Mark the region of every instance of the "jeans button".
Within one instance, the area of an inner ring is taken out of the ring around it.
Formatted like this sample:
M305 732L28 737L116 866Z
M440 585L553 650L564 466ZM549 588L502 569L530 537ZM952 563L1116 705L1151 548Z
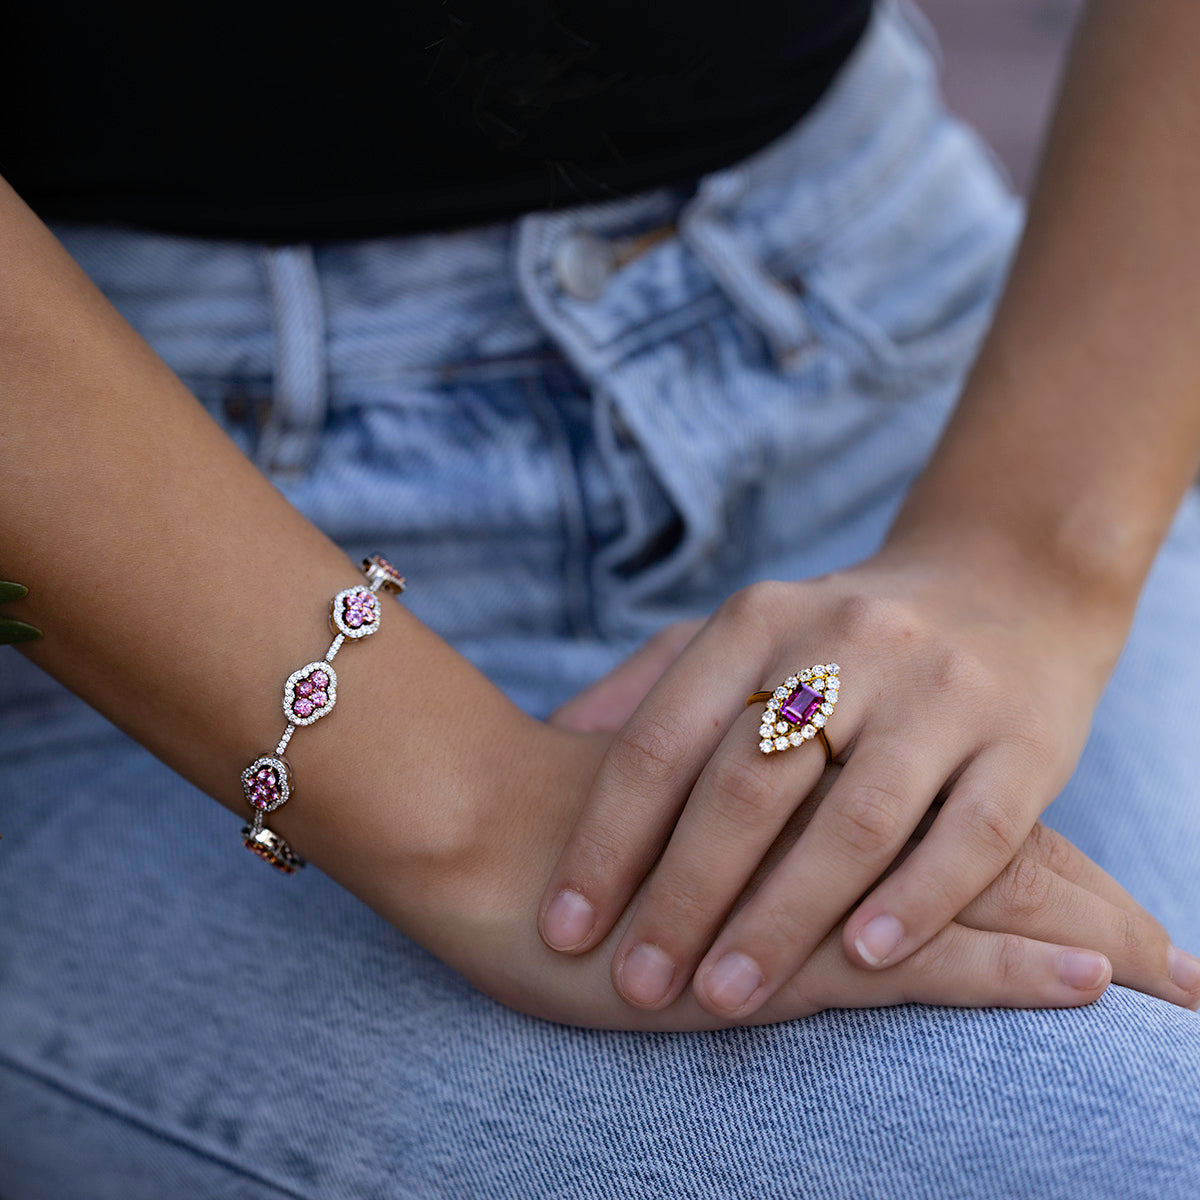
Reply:
M563 290L576 299L588 301L597 299L601 294L616 264L614 250L606 241L587 231L577 230L564 237L555 248L553 259L554 274Z

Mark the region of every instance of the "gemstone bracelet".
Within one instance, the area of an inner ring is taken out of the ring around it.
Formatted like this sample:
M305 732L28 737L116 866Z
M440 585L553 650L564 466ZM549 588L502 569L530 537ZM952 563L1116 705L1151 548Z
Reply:
M273 866L289 874L306 864L284 839L263 825L263 815L280 807L293 796L292 767L283 755L296 728L314 723L331 712L336 703L337 679L332 662L345 641L364 638L378 630L382 611L375 593L381 588L398 595L405 589L405 580L388 560L375 554L361 563L370 586L359 585L339 592L331 602L329 621L335 637L321 660L308 663L291 674L284 685L283 711L288 723L273 753L259 756L241 774L244 793L254 815L253 823L242 827L243 844Z

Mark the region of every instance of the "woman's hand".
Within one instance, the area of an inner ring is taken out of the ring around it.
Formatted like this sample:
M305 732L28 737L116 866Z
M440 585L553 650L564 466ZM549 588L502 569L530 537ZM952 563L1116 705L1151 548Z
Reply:
M737 593L694 635L615 736L541 902L541 930L548 945L578 955L607 937L643 879L650 875L614 954L612 980L627 1001L644 1009L672 1004L694 976L695 996L713 1015L746 1018L793 976L845 915L843 946L850 961L865 969L896 965L926 945L1013 863L1040 813L1062 788L1077 763L1094 708L1127 632L1121 623L1065 604L1050 582L1013 571L975 572L976 565L891 553L843 572L800 583L760 583ZM735 901L792 812L825 770L819 746L766 756L758 750L761 708L742 711L747 693L776 686L799 669L826 659L839 661L844 687L827 732L845 769L803 835L743 908L733 911ZM945 799L927 834L900 868L888 874L932 803Z
M568 957L545 947L528 916L584 802L593 775L611 740L603 734L580 735L519 722L501 731L512 756L509 769L493 773L490 787L446 822L446 855L401 880L392 862L409 861L412 830L386 819L386 805L367 822L369 834L335 865L338 880L486 993L512 1007L535 1016L574 1025L640 1030L683 1030L768 1023L810 1015L825 1008L883 1006L911 1002L961 1006L1062 1007L1091 1003L1113 979L1179 1004L1197 1004L1200 992L1184 993L1166 975L1167 938L1163 930L1106 875L1057 835L1037 827L1010 868L952 923L904 963L883 971L865 970L846 961L837 927L768 1001L747 1017L731 1020L707 1012L687 989L661 1010L633 1009L616 994L609 981L610 954L625 934L631 914L625 912L595 953ZM747 906L788 853L838 777L835 766L790 818L736 904ZM302 839L297 849L319 856L337 830L310 847ZM463 779L458 772L448 782L447 796L461 798Z

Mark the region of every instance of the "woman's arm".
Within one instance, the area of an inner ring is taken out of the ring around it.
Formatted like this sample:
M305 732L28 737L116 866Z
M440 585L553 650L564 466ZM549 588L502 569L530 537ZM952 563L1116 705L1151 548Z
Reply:
M1078 30L1020 244L1001 303L959 405L932 460L906 500L888 542L898 553L951 553L986 570L1020 571L1033 591L1045 577L1066 588L1085 610L1103 606L1127 624L1153 559L1200 460L1200 237L1200 76L1195 69L1195 48L1200 42L1200 7L1186 0L1131 4L1118 0L1093 0Z
M327 605L334 593L363 579L355 564L295 510L237 449L178 380L112 307L10 188L0 185L0 571L26 583L30 595L7 610L43 628L46 637L21 651L210 795L245 819L240 770L279 740L283 681L290 671L319 656L328 644ZM379 632L361 646L349 646L336 660L341 685L335 713L294 738L286 752L295 769L295 797L267 821L306 857L361 894L364 855L388 844L395 876L392 912L417 927L424 878L450 871L471 841L474 815L520 772L542 730L427 627L381 593L385 609ZM433 697L469 693L479 717L471 754L455 753ZM229 854L248 857L229 818Z
M1026 229L991 329L945 436L899 514L880 559L881 563L955 562L975 577L978 589L1003 576L1016 582L1029 610L1050 604L1074 615L1093 642L1092 666L1105 680L1123 644L1147 573L1200 461L1200 80L1194 53L1200 42L1200 6L1185 0L1132 4L1117 0L1092 0L1078 32L1032 199ZM949 829L866 901L848 925L848 952L867 963L854 947L854 936L878 913L899 913L911 932L897 954L913 948L988 878L983 870L945 869L955 846ZM934 899L926 884L937 863L946 881L945 893ZM1007 827L1012 843L1024 835L1023 821Z

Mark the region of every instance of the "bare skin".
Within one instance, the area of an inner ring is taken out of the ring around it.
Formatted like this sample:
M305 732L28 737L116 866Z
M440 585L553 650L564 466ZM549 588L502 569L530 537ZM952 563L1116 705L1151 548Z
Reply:
M626 1028L683 1029L786 1019L824 1008L906 1002L1058 1006L1089 1003L1115 978L1176 1003L1194 1005L1200 994L1170 981L1167 939L1155 922L1081 856L1028 826L1006 860L899 965L875 972L845 956L838 914L805 962L751 1013L722 1014L688 991L656 1009L632 1007L610 988L608 960L640 909L613 910L598 954L574 958L546 948L531 921L541 890L566 842L612 739L555 729L528 718L402 605L390 605L369 650L338 661L341 688L335 721L354 732L349 742L318 725L290 747L298 795L270 821L301 853L385 917L502 1001L551 1020ZM281 678L325 642L323 604L356 579L355 565L258 474L164 365L86 279L39 221L8 188L0 190L0 394L6 424L0 447L0 565L31 590L10 612L45 629L46 639L21 650L241 819L240 769L278 736L278 697ZM796 813L785 813L727 907L750 906L802 840L788 845L823 805L820 789ZM905 535L912 557L879 585L920 578L962 531L935 520L939 506L917 491ZM456 755L430 694L469 689L486 737L470 757ZM903 871L888 872L923 834L918 820L851 898L881 877L891 887ZM1116 601L1083 608L1096 627L1121 628L1123 606ZM1081 695L1104 673L1106 642L1081 667ZM267 590L242 586L267 561L283 565L279 580ZM965 489L955 517L974 508L998 529L980 496ZM135 629L125 615L128 596L150 595ZM1019 553L998 535L981 565ZM736 597L728 608L749 613L758 600ZM819 788L846 786L831 770Z
M1195 214L1200 196L1200 83L1189 53L1200 37L1200 8L1184 0L1137 5L1096 0L1081 25L1017 259L991 329L950 425L878 555L821 580L764 582L731 598L691 639L618 731L538 909L546 943L572 955L593 951L650 876L612 960L613 984L632 1006L671 1006L687 986L714 1015L747 1017L769 1001L853 906L841 932L846 958L866 970L892 968L918 952L1005 870L1078 761L1097 700L1122 649L1147 572L1200 462L1200 344L1192 328L1200 284ZM793 808L821 774L820 753L756 754L759 709L741 714L743 697L814 663L837 660L846 690L828 727L845 769L808 828L749 906L735 910L734 902ZM1160 969L1185 987L1200 982L1200 961L1163 947ZM890 871L936 797L945 801L928 833L899 869ZM705 697L681 712L678 695Z

